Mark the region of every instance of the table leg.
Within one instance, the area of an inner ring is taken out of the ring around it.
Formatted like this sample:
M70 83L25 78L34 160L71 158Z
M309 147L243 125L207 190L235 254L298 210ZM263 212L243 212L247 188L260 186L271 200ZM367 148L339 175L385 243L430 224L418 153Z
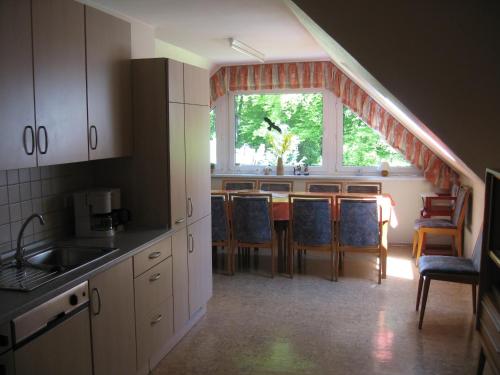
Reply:
M389 222L385 220L382 226L382 237L381 241L382 245L382 257L381 261L382 273L382 278L386 278L387 259L388 251L388 228Z

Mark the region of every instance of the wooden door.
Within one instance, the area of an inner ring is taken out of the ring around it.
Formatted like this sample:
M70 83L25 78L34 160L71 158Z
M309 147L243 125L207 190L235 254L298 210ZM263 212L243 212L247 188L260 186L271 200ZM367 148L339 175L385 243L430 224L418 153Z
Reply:
M201 220L189 226L188 227L188 258L189 280L189 300L190 318L203 306L208 302L212 295L212 259L211 254L212 250L211 245L211 217L207 216Z
M136 366L136 349L133 278L132 257L89 280L91 311L91 320L94 366L94 375L121 374L135 374Z
M190 65L184 63L184 95L185 103L190 104L209 106L209 78L207 70Z
M188 267L187 233L187 232L186 228L184 228L172 235L172 255L173 265L172 269L173 275L173 293L174 315L174 332L179 332L189 320L189 290Z
M211 210L210 201L210 191L211 187L210 180L209 132L209 108L206 106L193 105L185 104L185 134L186 156L186 184L187 206L188 225L210 214Z
M74 1L60 0L32 0L32 6L34 74L36 110L35 114L38 139L38 165L48 165L88 160L87 119L86 92L84 14L84 6L80 3Z
M87 61L88 124L89 138L89 159L92 160L132 155L131 99L131 72L130 68L131 48L131 27L129 23L93 8L85 6Z
M184 104L174 103L169 103L169 131L170 153L169 159L170 167L170 196L172 229L179 229L186 226L186 174L184 132Z
M70 318L15 351L15 366L17 375L30 375L34 374L43 375L65 375L69 374L80 375L92 375L92 363L90 331L88 309L84 309Z
M33 87L32 45L31 26L31 5L29 0L1 0L0 5L0 47L3 52L0 61L0 170L13 169L36 166L35 129Z

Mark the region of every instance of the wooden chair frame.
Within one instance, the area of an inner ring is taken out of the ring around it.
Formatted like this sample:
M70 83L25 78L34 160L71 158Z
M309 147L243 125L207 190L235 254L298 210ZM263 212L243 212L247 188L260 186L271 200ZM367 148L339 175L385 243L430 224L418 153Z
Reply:
M349 190L349 186L376 186L377 188L377 192L373 193L359 193L362 194L382 194L382 183L380 182L359 181L349 181L344 183L344 193L350 193Z
M236 239L234 226L231 222L230 228L231 227L230 266L231 273L234 275L235 271L235 263L234 259L237 247L248 248L271 248L271 277L274 278L276 271L276 238L274 228L274 222L272 206L272 194L269 194L257 192L240 192L236 193L229 193L229 207L230 219L232 223L233 197L263 197L268 199L268 211L270 220L271 232L271 242L255 243L251 243L239 241Z
M462 209L456 228L440 228L422 227L414 232L412 251L413 256L416 257L416 265L418 265L418 261L422 253L422 250L424 246L427 234L444 235L451 236L454 240L453 244L454 246L454 250L458 256L463 256L463 227L468 207L469 199L471 191L470 188L466 187L467 191L464 200ZM451 215L452 217L456 208L455 206Z
M233 191L239 191L237 190L226 189L226 184L229 183L251 183L253 184L253 188L250 190L256 190L257 188L257 180L251 179L236 179L230 178L232 179L226 179L222 180L222 190ZM246 191L248 190L243 190Z
M343 183L339 181L318 180L317 180L313 181L307 181L305 185L305 190L306 192L310 192L310 186L313 185L322 185L335 186L335 185L339 187L338 193L335 193L331 192L334 194L338 194L342 193L343 189Z
M222 196L224 199L224 208L226 216L226 222L225 220L226 227L227 239L222 241L212 241L212 247L221 247L227 249L227 256L228 260L227 265L227 274L231 274L230 264L231 236L231 230L229 213L229 194L220 192L222 193L212 193L211 196Z
M258 180L257 183L258 190L262 190L262 184L281 184L285 185L285 184L289 186L289 190L286 192L293 192L293 188L294 182L290 180L267 180L263 179L265 180ZM283 192L285 191L279 190L268 190L266 191L273 192Z
M288 260L289 277L293 278L294 260L295 249L317 251L329 251L331 254L331 281L338 281L338 272L339 258L336 246L335 245L335 224L332 216L331 224L332 238L330 245L304 245L293 241L293 199L322 200L327 200L329 203L333 214L334 206L334 196L305 194L291 194L288 196L289 208L288 253L289 253Z
M383 233L382 228L383 224L382 217L382 208L377 199L378 198L369 195L352 197L353 196L347 196L337 195L335 199L336 234L337 242L336 240L337 250L340 253L348 252L361 253L370 253L377 254L379 260L378 275L378 284L381 284L383 261L382 235ZM377 246L364 246L360 247L354 246L345 246L340 244L340 227L341 223L340 219L341 203L342 200L360 201L358 200L367 201L373 201L377 203L379 238L379 242Z

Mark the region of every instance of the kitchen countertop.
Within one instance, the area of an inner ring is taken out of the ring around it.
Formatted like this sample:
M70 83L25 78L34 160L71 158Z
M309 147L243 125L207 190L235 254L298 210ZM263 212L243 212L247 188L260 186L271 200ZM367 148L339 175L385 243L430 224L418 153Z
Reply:
M119 248L120 250L80 268L69 272L29 292L0 290L0 325L8 322L20 315L24 313L80 283L91 278L95 275L136 254L158 241L172 234L173 230L159 229L134 229L117 233L114 237L108 238L71 238L55 242L58 244L111 247Z

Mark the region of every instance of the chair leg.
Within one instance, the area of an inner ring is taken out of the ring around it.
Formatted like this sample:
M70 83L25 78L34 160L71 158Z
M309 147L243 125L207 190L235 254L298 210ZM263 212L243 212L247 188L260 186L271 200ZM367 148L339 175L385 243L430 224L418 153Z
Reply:
M417 266L418 266L419 257L421 256L422 251L423 243L425 239L425 232L421 230L419 230L418 233L418 245L416 259L415 261Z
M271 277L274 278L275 274L276 259L275 258L275 247L274 242L271 246Z
M412 252L412 257L415 257L417 252L418 236L418 231L414 231L413 241Z
M462 247L462 232L460 231L459 230L457 234L455 237L456 246L457 252L457 256L462 257L463 252Z
M335 267L334 251L332 246L331 251L331 280L332 282L335 281L334 271Z
M379 253L379 259L378 276L378 282L379 286L381 284L382 268L382 255L383 254Z
M421 329L423 321L426 305L431 279L428 277L424 277L423 295L419 321L418 328Z
M420 275L418 287L416 303L416 311L420 310L419 309L420 301L422 292L422 288L424 279L422 275Z
M289 265L289 272L290 278L293 278L294 270L294 255L295 251L294 246L290 244L289 257L288 261Z
M337 250L335 250L336 256L335 255L336 260L335 265L335 281L338 281L339 270L340 256L340 252Z
M472 294L473 310L473 314L476 314L477 296L476 291L477 293L476 284L472 284Z

